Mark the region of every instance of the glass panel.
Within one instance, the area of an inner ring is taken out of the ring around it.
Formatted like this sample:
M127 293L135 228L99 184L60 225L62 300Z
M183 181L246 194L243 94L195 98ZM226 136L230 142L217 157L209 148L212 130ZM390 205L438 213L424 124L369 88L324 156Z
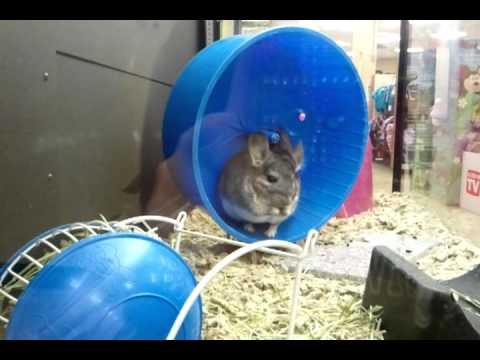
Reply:
M410 21L410 37L408 47L408 76L406 129L404 135L404 148L402 190L411 193L437 215L452 229L476 243L480 243L480 234L477 228L480 217L479 177L480 169L480 21L475 20L430 21Z
M376 195L384 193L390 193L392 188L393 166L393 153L395 117L395 95L397 78L400 34L400 20L379 20L377 23L376 36L375 40L376 44L376 70L371 91L372 103L371 116L370 139L372 143L374 164L373 169L374 191ZM384 105L375 100L379 98L376 94L385 94Z

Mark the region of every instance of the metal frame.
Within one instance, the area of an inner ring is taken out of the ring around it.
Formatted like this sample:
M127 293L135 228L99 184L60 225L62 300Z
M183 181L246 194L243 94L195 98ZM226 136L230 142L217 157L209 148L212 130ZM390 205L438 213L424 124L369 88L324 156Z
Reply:
M224 258L209 271L196 286L185 302L176 319L168 335L166 340L174 340L191 307L212 279L234 261L243 256L254 251L258 251L275 255L294 258L298 260L295 273L292 293L290 315L287 339L292 339L294 335L295 323L300 301L300 285L304 267L304 259L315 250L316 242L318 238L318 231L311 229L308 234L304 246L281 240L266 240L248 244L234 240L193 231L185 229L187 213L183 211L178 214L176 219L160 216L147 215L130 218L121 221L109 222L105 220L86 223L78 223L59 227L46 232L35 238L18 251L14 256L5 266L0 274L0 294L13 305L17 304L18 298L12 295L6 285L11 285L14 278L18 281L12 284L22 283L20 290L24 291L30 282L13 269L21 259L27 260L30 266L35 266L39 270L32 276L35 276L42 270L46 263L42 264L40 258L35 258L32 250L42 246L47 247L54 251L54 254L48 261L62 253L63 249L53 243L66 239L73 244L100 233L129 232L139 232L149 235L158 240L164 242L156 232L158 228L149 226L147 222L158 222L173 225L173 230L176 235L172 239L170 246L181 255L180 248L183 234L188 234L234 245L240 247ZM87 231L90 235L80 238L76 231ZM8 318L0 316L0 322L6 326L9 322ZM272 249L272 247L285 249L284 250ZM140 226L144 226L148 230L143 230Z
M204 43L205 47L209 46L210 45L214 42L220 39L220 21L222 20L204 20Z
M242 20L234 20L234 34L236 35L240 35L242 31Z
M394 154L393 167L392 192L400 192L401 190L403 154L404 145L403 143L407 112L407 108L406 91L408 83L407 75L408 59L408 46L410 29L408 20L401 20L400 33L400 46L398 72L397 78L396 105L395 128Z

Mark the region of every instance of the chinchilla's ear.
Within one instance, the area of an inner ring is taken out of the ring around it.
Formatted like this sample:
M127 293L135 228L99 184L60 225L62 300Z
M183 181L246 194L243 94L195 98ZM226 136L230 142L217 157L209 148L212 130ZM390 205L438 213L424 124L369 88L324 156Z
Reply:
M281 129L279 132L280 138L279 146L284 150L291 154L293 153L293 148L288 134L285 129Z
M270 155L269 143L267 137L260 133L253 133L248 138L248 150L252 163L253 167L259 167L263 165Z

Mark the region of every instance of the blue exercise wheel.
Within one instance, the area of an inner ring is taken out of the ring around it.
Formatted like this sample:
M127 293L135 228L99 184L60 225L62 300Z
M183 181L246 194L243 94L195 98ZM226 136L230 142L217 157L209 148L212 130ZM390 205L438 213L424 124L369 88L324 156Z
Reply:
M179 254L162 242L144 234L125 232L114 232L90 237L73 244L54 258L35 276L24 290L14 308L6 332L6 339L39 340L164 340L167 335L185 301L197 284L192 271ZM178 334L176 339L200 340L202 317L201 300L197 299L187 316Z
M277 239L295 242L305 237L310 229L320 227L334 215L350 193L358 175L364 157L368 128L368 114L364 89L360 78L348 55L327 36L307 28L285 27L272 29L253 36L235 36L218 41L198 53L185 68L174 85L166 109L163 126L163 150L173 176L180 188L193 203L204 207L225 231L240 240L249 243L264 239L263 234L251 234L226 217L220 203L217 188L221 173L227 161L244 148L248 134L263 131L273 139L280 128L286 129L294 144L303 141L305 153L305 163L301 174L302 190L297 210L289 219L279 226Z

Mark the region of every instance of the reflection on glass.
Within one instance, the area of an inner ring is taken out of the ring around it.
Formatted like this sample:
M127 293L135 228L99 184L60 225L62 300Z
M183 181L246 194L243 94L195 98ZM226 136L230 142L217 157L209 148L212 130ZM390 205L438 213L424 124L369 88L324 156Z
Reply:
M407 71L408 78L406 128L404 136L403 177L403 190L415 194L453 228L474 241L480 240L474 227L480 213L480 202L476 191L477 181L476 173L480 170L480 20L458 21L419 21L411 20Z

